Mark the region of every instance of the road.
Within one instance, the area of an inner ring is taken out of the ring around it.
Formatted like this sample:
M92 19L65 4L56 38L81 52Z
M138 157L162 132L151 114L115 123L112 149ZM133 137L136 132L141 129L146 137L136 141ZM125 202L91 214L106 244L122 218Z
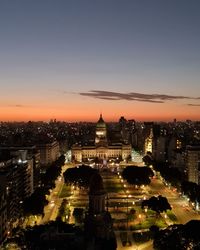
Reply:
M153 179L149 187L150 193L152 195L156 195L161 194L161 195L166 197L171 205L173 213L176 215L177 219L177 223L179 223L184 224L193 219L200 219L200 214L199 216L198 212L194 211L192 207L189 205L187 200L179 195L179 193L174 189L170 188L164 184L162 180L158 178L154 179Z
M67 170L67 168L71 167L71 165L67 164L65 164L62 168L61 174L55 182L55 188L53 189L48 197L48 199L49 203L44 207L44 214L43 218L40 219L40 221L38 221L38 224L43 224L49 221L54 220L56 219L58 212L58 210L62 202L62 198L59 198L59 195L62 190L64 183L63 173Z

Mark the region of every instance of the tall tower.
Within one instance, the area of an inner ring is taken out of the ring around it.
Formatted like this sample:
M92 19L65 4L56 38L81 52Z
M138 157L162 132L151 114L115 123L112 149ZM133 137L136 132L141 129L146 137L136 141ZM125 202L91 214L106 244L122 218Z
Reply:
M103 186L103 182L102 178L99 173L96 173L92 178L90 183L89 194L89 213L94 215L95 214L100 214L105 211L105 199L106 193Z
M85 221L85 228L86 242L87 246L86 249L109 249L116 250L117 248L116 240L115 235L113 230L112 219L110 214L105 208L105 199L106 193L103 186L103 182L102 178L98 172L91 178L89 190L89 210L86 214Z
M106 146L107 144L107 130L106 125L102 117L102 114L100 114L100 117L97 123L96 128L95 143L98 146Z

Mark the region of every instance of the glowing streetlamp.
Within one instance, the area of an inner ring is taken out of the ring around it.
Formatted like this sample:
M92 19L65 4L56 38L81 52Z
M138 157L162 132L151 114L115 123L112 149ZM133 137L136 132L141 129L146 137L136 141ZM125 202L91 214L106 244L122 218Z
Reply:
M139 223L141 223L141 221L142 215L140 213L138 216L139 219Z

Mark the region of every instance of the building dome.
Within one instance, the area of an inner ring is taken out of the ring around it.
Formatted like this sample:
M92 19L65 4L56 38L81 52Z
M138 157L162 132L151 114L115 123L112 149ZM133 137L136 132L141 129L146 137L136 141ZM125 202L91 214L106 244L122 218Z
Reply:
M89 194L92 195L101 194L105 193L104 187L103 185L103 181L101 175L99 173L95 173L91 178L89 189Z
M102 114L100 114L100 117L97 123L96 127L99 128L106 128L106 125L102 117Z

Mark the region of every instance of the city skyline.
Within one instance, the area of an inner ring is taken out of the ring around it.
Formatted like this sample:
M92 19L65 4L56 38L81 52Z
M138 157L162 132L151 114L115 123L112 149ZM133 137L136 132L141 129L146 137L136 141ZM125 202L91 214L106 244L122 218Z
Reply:
M200 37L199 28L200 18L199 13L200 3L196 1L169 1L164 3L157 0L147 1L77 1L25 1L15 2L2 1L0 7L0 28L1 32L0 53L0 121L9 121L47 120L54 119L68 121L96 121L102 111L105 121L117 121L121 115L128 119L166 121L191 119L192 120L199 120L200 100Z

